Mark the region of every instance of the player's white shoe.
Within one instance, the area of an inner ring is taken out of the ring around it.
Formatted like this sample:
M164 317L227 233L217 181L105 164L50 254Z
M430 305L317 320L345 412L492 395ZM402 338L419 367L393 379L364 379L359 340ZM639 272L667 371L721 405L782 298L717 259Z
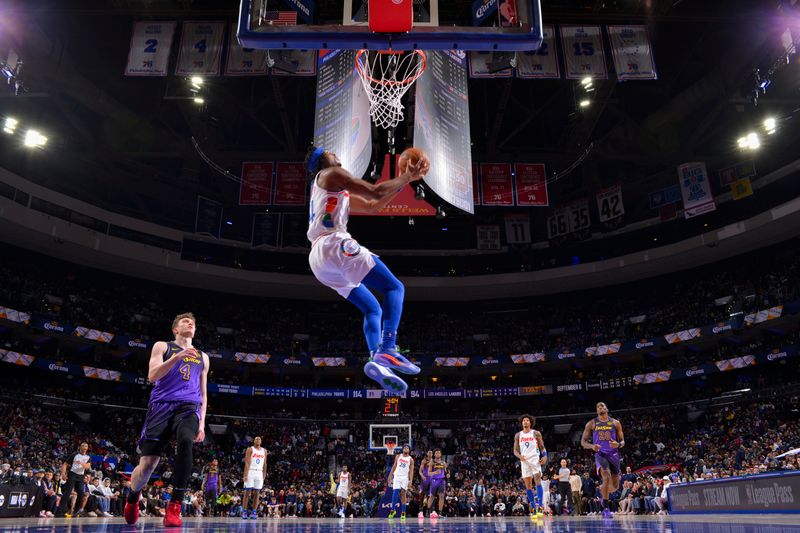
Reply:
M373 361L370 361L365 364L364 369L366 376L375 381L386 391L395 394L401 394L405 393L408 387L405 381L401 378L394 374L392 370Z

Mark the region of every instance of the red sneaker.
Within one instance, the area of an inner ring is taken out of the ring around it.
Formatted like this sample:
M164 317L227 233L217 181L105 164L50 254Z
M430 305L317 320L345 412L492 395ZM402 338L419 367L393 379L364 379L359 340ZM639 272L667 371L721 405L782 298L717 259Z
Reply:
M126 522L129 525L134 525L138 521L139 515L139 498L142 496L139 496L136 503L131 503L126 501L123 514Z
M180 527L182 524L181 513L181 504L176 502L174 503L169 503L166 509L163 524L167 527Z

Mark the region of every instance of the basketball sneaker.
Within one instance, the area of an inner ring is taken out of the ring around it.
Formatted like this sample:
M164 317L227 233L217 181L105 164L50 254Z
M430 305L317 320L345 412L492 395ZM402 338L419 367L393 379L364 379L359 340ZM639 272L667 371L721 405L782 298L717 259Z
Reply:
M544 514L543 509L542 507L537 507L536 510L536 515L537 519L539 519L543 518Z
M258 517L257 510L253 509L250 516L251 519L257 519Z
M379 348L372 358L372 361L384 367L410 375L415 375L420 373L420 368L404 356L398 352L396 348L388 349Z
M181 504L176 502L168 504L165 513L163 523L164 527L179 527L182 525L181 512Z
M401 522L403 520L406 520L406 513L404 512L402 512L400 518Z
M431 520L432 519L436 519L440 517L436 511L432 511L430 515Z
M137 499L136 503L131 503L126 501L123 514L126 522L129 525L134 525L138 521L139 515L139 499L141 495Z
M397 511L393 510L388 514L388 516L387 518L391 519L395 518L396 514L396 512Z
M419 512L418 515L418 519L424 519L424 514L423 512Z
M391 369L374 361L370 361L365 364L364 369L366 376L375 381L385 390L390 393L399 394L405 393L408 387L404 380L393 373Z
M607 508L605 508L602 513L602 517L605 519L611 519L613 516L611 511Z

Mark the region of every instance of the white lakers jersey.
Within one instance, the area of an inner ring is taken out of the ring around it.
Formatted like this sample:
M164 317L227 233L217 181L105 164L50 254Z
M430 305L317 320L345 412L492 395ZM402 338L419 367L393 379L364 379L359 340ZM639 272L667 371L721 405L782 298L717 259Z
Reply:
M341 472L340 474L339 481L339 490L349 490L350 473Z
M250 461L250 465L249 469L252 471L263 471L264 465L266 458L266 450L263 448L257 448L253 446L251 449Z
M337 192L327 191L317 185L318 173L312 185L310 200L309 225L307 233L308 240L313 243L321 236L332 233L347 233L347 226L349 214L350 193L345 190Z
M534 457L538 457L540 452L538 446L538 442L536 438L534 429L527 432L520 431L518 437L520 453L524 459L529 459Z
M408 478L410 466L412 458L409 456L399 455L397 461L395 468L394 477L398 479Z

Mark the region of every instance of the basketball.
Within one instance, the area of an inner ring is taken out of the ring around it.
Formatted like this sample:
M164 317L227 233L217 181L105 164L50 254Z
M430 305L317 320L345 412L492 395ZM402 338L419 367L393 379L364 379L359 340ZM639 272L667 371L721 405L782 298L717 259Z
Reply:
M398 166L399 175L404 173L407 171L408 163L415 164L422 158L429 159L426 153L421 149L414 146L403 151L399 157Z

